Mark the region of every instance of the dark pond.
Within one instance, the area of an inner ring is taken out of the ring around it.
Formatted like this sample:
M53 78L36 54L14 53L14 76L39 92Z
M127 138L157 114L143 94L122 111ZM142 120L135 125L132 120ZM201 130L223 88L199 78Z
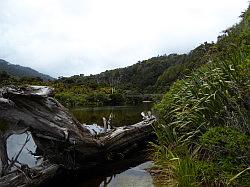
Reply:
M131 125L141 121L142 119L141 112L146 112L150 110L151 110L153 103L151 102L145 102L140 105L136 106L115 106L101 107L85 108L81 108L71 109L72 114L82 123L89 125L92 124L96 124L101 126L103 123L102 117L105 117L107 120L109 117L111 113L112 115L112 121L111 121L113 126L118 126Z
M82 181L76 181L69 183L71 185L65 185L65 186L86 187L154 187L154 182L152 177L147 170L149 168L153 166L153 164L151 161L147 161L143 163L139 163L137 159L137 166L133 165L134 164L132 160L129 161L131 162L125 164L127 164L124 169L119 171L113 170L111 173L107 172L106 175L96 173L95 174L93 170L93 175L91 176L85 175L82 176ZM84 176L86 176L85 179L84 181ZM119 165L118 168L120 167Z
M105 172L95 171L89 171L93 174L87 175L85 173L82 177L82 180L77 179L72 186L83 187L87 186L90 187L131 187L150 187L154 186L152 176L145 170L151 166L152 166L152 162L147 160L145 156L147 154L144 152L138 152L138 154L135 154L132 158L105 169ZM131 125L141 121L142 119L141 112L151 111L153 104L152 102L145 102L140 105L136 106L117 106L105 107L83 108L77 108L71 110L72 114L82 123L87 124L92 124L103 125L102 117L109 118L110 114L112 114L112 126L118 126Z

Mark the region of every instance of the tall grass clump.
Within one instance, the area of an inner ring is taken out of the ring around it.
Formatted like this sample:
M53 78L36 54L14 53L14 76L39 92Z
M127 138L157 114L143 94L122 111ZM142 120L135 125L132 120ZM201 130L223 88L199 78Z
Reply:
M156 105L155 108L158 114L158 122L155 126L155 131L158 138L157 144L153 144L154 150L153 157L155 161L162 169L168 177L169 182L178 186L250 186L250 174L249 170L250 162L250 129L249 122L250 74L250 45L249 8L243 15L243 20L237 25L227 30L225 35L220 38L216 45L216 53L211 56L211 62L192 73L192 75L182 80L177 81L165 95L160 104Z

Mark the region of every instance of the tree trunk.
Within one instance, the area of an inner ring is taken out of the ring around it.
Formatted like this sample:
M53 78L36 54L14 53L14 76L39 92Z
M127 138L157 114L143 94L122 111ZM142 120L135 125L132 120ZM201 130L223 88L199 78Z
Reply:
M34 168L30 169L29 174L19 171L12 173L0 178L0 186L13 184L17 185L39 184L43 181L48 179L50 175L55 174L60 165L68 169L82 169L90 168L99 163L103 163L110 160L118 160L123 158L133 151L152 135L152 125L155 120L153 116L141 122L131 126L126 126L120 127L99 135L92 135L89 130L72 116L67 109L62 106L58 101L51 97L52 89L47 87L27 87L23 88L15 87L5 87L0 90L0 123L4 124L4 128L0 125L4 130L5 135L0 140L0 153L1 169L6 163L6 152L4 144L8 136L18 130L23 129L29 130L38 148L44 152L44 157L54 164L47 164L40 168ZM30 173L34 172L35 179ZM4 170L1 170L2 175Z

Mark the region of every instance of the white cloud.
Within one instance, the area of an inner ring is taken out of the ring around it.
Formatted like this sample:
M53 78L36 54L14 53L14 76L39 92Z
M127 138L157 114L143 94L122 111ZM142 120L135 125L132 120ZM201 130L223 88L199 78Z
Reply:
M186 52L203 42L215 40L220 32L238 21L238 17L242 11L248 7L248 0L174 0L70 0L0 0L0 6L1 10L0 15L0 58L3 58L13 63L31 67L56 77L62 75L70 75L82 73L87 74L100 72L108 69L130 65L140 60L146 59L159 54L178 52L177 53Z

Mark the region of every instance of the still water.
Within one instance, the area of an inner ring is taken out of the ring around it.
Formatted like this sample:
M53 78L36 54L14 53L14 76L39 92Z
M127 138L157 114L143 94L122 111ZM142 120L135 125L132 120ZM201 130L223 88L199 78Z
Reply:
M79 183L74 186L79 187L128 187L154 187L154 182L152 177L147 171L147 169L153 166L153 163L151 161L147 161L143 163L133 167L128 168L123 171L119 173L113 173L108 176L109 175L97 175Z
M96 124L102 126L103 122L102 118L104 117L107 119L109 118L110 114L112 114L112 118L111 122L112 126L114 126L119 127L117 126L131 125L141 121L142 119L141 112L146 112L151 110L153 103L145 102L147 103L142 103L141 105L135 106L115 106L101 107L85 108L81 108L71 109L72 114L82 123L87 125Z
M154 185L153 178L146 169L151 167L153 164L152 162L147 160L145 156L147 154L144 152L138 152L138 154L134 156L134 160L133 158L122 163L117 164L108 169L107 168L107 172L103 173L92 171L93 175L86 178L85 180L83 175L82 180L75 182L74 186L81 187L86 187L84 186L93 187L153 187ZM82 123L88 124L97 124L102 126L103 122L102 117L108 118L112 112L112 126L118 126L131 125L141 121L142 119L141 112L146 112L151 110L153 103L145 102L138 106L119 106L107 107L85 108L80 108L71 110L72 114Z
M24 132L26 133L18 134L12 134L12 135L8 137L6 144L7 148L7 153L8 157L10 160L15 158L19 152L20 150L20 155L18 155L17 159L18 163L26 164L30 167L33 167L40 164L42 161L42 159L43 158L34 156L37 147L34 141L30 132Z

